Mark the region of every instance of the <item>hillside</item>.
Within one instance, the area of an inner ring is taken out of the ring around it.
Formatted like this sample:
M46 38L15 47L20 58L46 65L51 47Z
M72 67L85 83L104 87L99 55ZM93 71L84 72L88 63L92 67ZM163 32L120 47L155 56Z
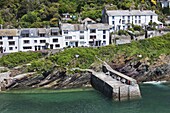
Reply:
M104 6L104 5L108 4L112 4L114 10L115 9L130 9L128 8L135 9L139 9L142 7L145 9L152 10L156 10L156 13L160 15L160 16L159 20L164 21L165 17L162 12L163 11L161 8L159 3L155 3L154 0L120 0L70 0L1 0L0 5L0 24L3 24L4 29L5 28L10 28L37 27L58 26L58 23L63 13L69 13L75 17L70 21L69 22L73 23L77 23L78 21L79 16L83 19L87 17L89 17L100 22L101 20L101 13Z

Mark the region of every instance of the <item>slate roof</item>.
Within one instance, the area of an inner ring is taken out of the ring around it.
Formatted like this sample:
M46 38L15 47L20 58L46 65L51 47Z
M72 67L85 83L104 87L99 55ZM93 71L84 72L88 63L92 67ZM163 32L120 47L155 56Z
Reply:
M88 22L97 23L95 21L87 17L88 18L86 18L81 22L83 23Z
M29 34L29 37L38 37L38 29L36 28L25 28L21 29L21 37L22 35L23 34Z
M0 36L19 36L18 31L17 29L0 29Z
M158 15L154 12L150 10L142 10L144 11L138 10L108 10L105 12L109 15L107 16L123 16L121 15L129 16L146 16L144 15L148 16L153 15L151 16L156 16Z
M107 24L98 23L96 24L88 24L87 27L89 29L96 29L103 30L107 30L113 27Z
M62 30L75 31L87 30L85 29L85 25L83 24L74 24L64 23L64 25L63 23L61 27L62 29Z

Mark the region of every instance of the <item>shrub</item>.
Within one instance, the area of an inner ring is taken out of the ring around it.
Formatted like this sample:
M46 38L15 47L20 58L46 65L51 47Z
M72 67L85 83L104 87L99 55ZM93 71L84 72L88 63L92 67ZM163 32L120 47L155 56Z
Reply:
M1 66L5 66L11 68L21 64L30 62L31 61L42 57L42 53L38 52L17 52L15 53L11 53L2 57L1 59L0 57L0 64Z

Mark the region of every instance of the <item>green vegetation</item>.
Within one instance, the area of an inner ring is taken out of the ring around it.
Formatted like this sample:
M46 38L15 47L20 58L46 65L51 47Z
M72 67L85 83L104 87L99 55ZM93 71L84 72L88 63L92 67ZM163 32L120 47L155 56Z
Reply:
M110 62L116 59L117 59L117 57L122 55L127 57L131 57L139 55L143 55L141 59L148 57L151 63L161 55L161 54L170 55L170 33L167 34L162 36L161 36L133 42L129 44L119 45L111 45L103 47L95 48L69 48L63 51L64 52L57 53L54 55L49 56L48 58L44 59L34 60L42 57L42 54L38 52L24 52L12 53L1 58L0 59L0 65L9 67L13 67L18 65L32 61L30 66L28 66L28 71L37 71L43 73L44 73L48 72L52 70L54 66L58 66L62 68L73 68L77 67L84 68L89 68L94 62L98 62L96 56L105 61Z
M79 16L83 19L87 17L89 17L97 21L101 21L101 17L102 11L105 5L112 4L112 9L139 9L143 6L143 9L154 10L158 15L159 13L159 18L162 22L166 19L164 14L163 13L163 12L167 13L168 9L164 10L163 11L159 3L155 4L150 0L140 1L142 0L89 0L1 0L0 5L0 24L4 24L2 25L7 28L32 27L43 27L54 26L58 26L58 23L61 18L63 13L69 13L76 17L72 20L68 22L73 23L78 23L78 20Z
M114 46L116 45L111 45L103 47L97 48L70 48L60 53L58 53L52 56L48 59L63 67L72 68L72 67L89 68L91 64L97 61L95 55L104 60L108 62L112 62L111 61L116 59L119 55L123 55L129 57L136 56L140 54L144 58L148 57L149 58L151 62L157 58L162 54L164 54L169 55L170 53L170 33L163 36L156 37L148 39L137 41L135 41L129 44ZM76 59L75 55L79 55L78 59L77 57Z
M25 63L29 63L31 61L42 57L42 53L38 52L18 52L16 53L12 53L8 55L6 55L1 58L0 59L0 64L1 66L5 66L11 68L19 65Z

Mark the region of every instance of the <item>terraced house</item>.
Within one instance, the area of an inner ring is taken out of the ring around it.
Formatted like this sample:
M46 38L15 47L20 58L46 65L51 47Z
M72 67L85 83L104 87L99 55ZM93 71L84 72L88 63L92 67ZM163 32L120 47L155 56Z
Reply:
M102 46L109 45L110 37L110 28L112 27L107 24L98 23L88 18L84 20L82 24L69 24L67 23L61 24L61 28L56 27L48 28L32 28L12 29L0 29L0 52L3 53L8 53L22 51L38 51L48 49L46 48L53 49L61 49L67 47L91 47L89 46L97 47Z
M5 53L18 52L19 48L19 42L18 44L19 40L19 31L16 29L0 29L0 53Z
M132 24L137 25L139 25L145 27L147 24L148 26L150 22L153 23L157 23L159 28L163 27L163 23L159 21L158 20L158 16L154 11L148 10L141 10L143 9L139 10L111 10L106 7L105 7L103 11L102 12L102 21L103 23L107 23L112 26L112 30L110 31L117 31L121 29L121 30L125 30L129 28L131 28Z

